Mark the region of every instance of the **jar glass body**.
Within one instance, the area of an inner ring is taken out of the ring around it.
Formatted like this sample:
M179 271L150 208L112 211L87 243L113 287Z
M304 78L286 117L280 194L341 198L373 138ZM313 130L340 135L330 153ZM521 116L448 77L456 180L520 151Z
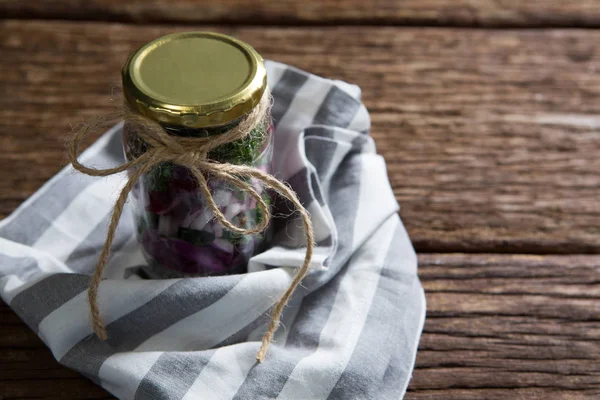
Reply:
M243 235L225 229L214 216L198 187L197 183L187 168L169 163L161 163L140 178L133 189L130 199L132 206L137 237L148 265L148 273L151 277L164 278L187 276L204 276L243 273L251 256L260 250L262 245L269 235L269 229L261 234ZM246 138L219 146L208 154L208 158L218 162L252 166L267 173L271 173L273 148L273 127L271 116L267 113L263 119ZM206 176L210 190L215 202L227 219L235 225L247 229L257 225L262 218L261 210L252 196L229 183L210 176ZM136 126L126 123L123 132L123 140L125 155L128 162L146 152L147 146L136 133ZM239 120L224 126L194 129L162 125L166 132L173 135L191 137L206 137L224 132L236 125ZM267 204L271 203L270 194L261 181L252 178L248 181Z

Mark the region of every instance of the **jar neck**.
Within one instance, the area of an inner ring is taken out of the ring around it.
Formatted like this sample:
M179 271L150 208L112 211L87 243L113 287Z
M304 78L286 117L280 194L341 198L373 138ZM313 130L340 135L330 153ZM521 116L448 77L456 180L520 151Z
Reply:
M171 125L160 123L160 124L168 134L181 137L208 137L224 133L232 129L240 123L241 118L226 124L218 126L205 128L191 128L183 126L177 125Z

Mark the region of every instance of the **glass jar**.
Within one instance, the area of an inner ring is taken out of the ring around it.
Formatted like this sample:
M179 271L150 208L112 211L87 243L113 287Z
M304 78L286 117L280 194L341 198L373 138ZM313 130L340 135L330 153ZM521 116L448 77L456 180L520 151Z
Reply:
M127 107L159 123L168 134L189 137L204 137L218 135L236 126L260 101L266 90L266 72L262 58L249 45L225 35L203 32L189 32L168 35L147 44L131 55L123 69L123 87ZM221 275L245 272L248 259L260 249L267 233L251 235L238 234L224 228L214 216L190 172L187 168L171 163L161 163L140 178L132 191L132 202L137 236L148 264L148 271L151 276L164 278L187 276ZM208 153L208 158L216 162L249 165L271 173L273 127L270 115L266 115L247 137L221 146ZM234 225L248 229L258 224L262 218L260 209L252 196L229 183L206 175L211 194L222 212ZM137 126L126 122L123 133L125 155L128 161L137 158L147 150L147 144L136 134ZM259 180L247 180L269 205L271 196Z

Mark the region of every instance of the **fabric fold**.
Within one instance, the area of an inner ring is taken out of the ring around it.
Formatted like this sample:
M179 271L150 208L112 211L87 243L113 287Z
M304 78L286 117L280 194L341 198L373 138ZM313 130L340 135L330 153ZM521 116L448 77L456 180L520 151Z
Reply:
M254 358L271 309L304 258L302 225L286 202L275 203L274 237L270 247L250 260L248 274L202 278L147 280L141 273L144 263L127 207L117 232L113 253L99 292L99 301L109 338L103 342L93 335L87 313L87 286L104 238L111 206L126 177L121 175L95 179L75 173L67 166L0 224L0 296L45 342L59 362L87 376L121 399L383 399L402 398L411 375L425 313L424 293L417 276L417 258L397 212L399 208L388 180L385 163L368 132L371 123L357 86L319 77L277 62L267 62L270 87L274 98L275 142L274 175L289 182L312 216L317 244L310 272L289 303L266 361L257 365ZM82 156L90 165L107 166L123 162L119 124L100 138Z

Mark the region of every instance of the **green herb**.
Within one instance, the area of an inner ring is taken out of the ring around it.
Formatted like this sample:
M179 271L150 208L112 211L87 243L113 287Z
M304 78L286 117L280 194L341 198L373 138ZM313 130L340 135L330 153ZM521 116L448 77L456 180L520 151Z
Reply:
M149 189L153 191L167 191L169 186L169 179L171 175L172 171L173 165L169 163L161 163L148 174L147 180Z
M255 219L257 222L257 224L260 224L263 220L265 216L263 210L259 207L258 207L254 210L255 212ZM271 199L267 194L261 196L263 200L266 204L269 209L270 207L270 203Z
M222 234L222 238L226 240L235 245L238 245L242 240L244 236L243 234L236 233L226 229L224 229Z
M267 138L267 129L264 124L259 124L250 134L242 139L232 142L224 144L209 153L208 157L216 161L244 165L244 164L248 165L252 163L260 153L265 141Z
M222 238L231 243L234 245L239 245L243 243L245 243L252 240L252 236L251 235L247 235L241 234L224 229L223 231Z

